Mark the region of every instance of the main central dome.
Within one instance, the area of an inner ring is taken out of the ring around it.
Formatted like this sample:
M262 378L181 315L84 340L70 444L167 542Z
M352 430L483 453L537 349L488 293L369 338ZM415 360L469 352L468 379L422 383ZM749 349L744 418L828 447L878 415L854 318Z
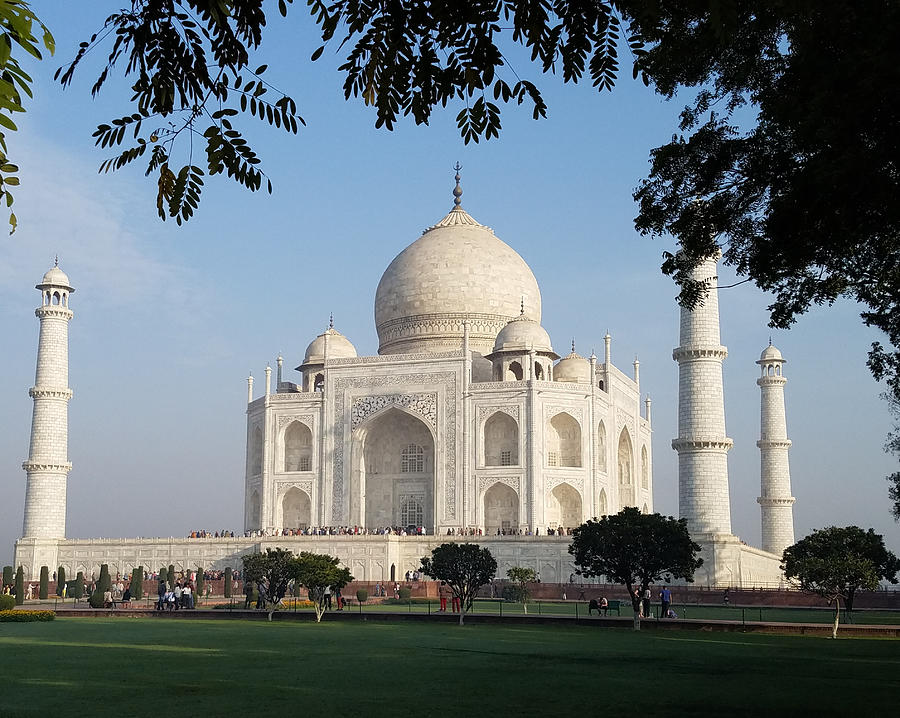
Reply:
M418 353L434 353L461 349L465 320L469 323L470 349L483 354L491 353L498 332L524 308L524 315L539 323L541 318L541 297L537 281L527 264L513 249L498 238L490 228L480 224L459 206L460 189L457 184L455 206L450 213L394 258L379 282L375 300L375 321L380 343L379 354Z

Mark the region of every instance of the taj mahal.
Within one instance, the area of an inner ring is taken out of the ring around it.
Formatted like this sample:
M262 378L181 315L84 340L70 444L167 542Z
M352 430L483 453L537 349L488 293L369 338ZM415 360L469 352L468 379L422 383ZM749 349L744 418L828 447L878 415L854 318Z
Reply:
M15 561L34 580L42 565L90 574L106 562L114 573L173 564L179 568L240 566L240 555L274 546L335 554L359 580L389 580L414 567L433 546L448 540L475 540L491 548L502 576L513 565L533 567L545 582L562 581L573 572L566 533L586 520L631 506L654 511L651 399L642 393L638 360L626 372L612 364L611 336L604 336L604 356L557 353L542 323L541 294L535 275L520 255L462 208L460 178L457 173L452 209L391 261L377 286L374 309L379 354L363 357L333 323L310 342L294 374L285 377L283 357L265 371L264 389L255 393L252 375L247 381L247 439L243 536L197 540L178 538L75 539L66 537L66 487L68 471L68 326L73 316L70 278L56 265L38 283L40 329L29 457L25 462L26 494L22 537L16 542ZM694 272L711 290L701 306L681 310L680 343L672 354L679 367L678 435L670 443L679 456L679 513L702 548L704 563L694 580L708 586L780 586L780 554L794 539L784 392L784 358L774 346L765 347L759 360L762 548L749 547L731 532L727 455L733 441L726 436L722 368L727 351L720 341L716 284L717 258L711 257ZM342 527L342 533L313 531L311 527Z

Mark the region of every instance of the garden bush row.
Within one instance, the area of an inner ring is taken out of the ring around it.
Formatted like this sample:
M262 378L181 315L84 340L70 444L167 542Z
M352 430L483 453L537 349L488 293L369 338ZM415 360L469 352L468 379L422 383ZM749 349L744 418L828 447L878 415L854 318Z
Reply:
M45 610L0 610L0 622L39 622L52 621L56 616L55 611Z

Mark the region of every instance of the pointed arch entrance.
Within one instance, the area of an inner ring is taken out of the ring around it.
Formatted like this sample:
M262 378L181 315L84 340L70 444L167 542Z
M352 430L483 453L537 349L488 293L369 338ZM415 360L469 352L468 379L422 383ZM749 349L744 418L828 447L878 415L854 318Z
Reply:
M579 526L583 521L582 501L580 493L568 483L561 483L550 492L548 511L548 523L553 528L559 527L572 528Z
M419 418L397 407L392 407L373 416L353 432L351 453L350 523L368 528L424 526L433 532L435 512L435 444L431 429Z
M297 487L293 487L284 493L280 505L281 520L279 524L280 528L299 529L305 529L309 527L311 518L311 504L309 496Z
M518 529L519 521L519 498L517 492L508 485L499 482L494 484L485 492L482 503L483 507L483 523L486 536L495 535L504 531Z

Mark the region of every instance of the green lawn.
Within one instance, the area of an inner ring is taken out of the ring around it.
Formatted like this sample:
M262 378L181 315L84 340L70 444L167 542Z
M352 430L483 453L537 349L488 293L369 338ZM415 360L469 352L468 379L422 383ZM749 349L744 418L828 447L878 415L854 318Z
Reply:
M816 638L732 633L680 632L665 634L629 630L524 626L367 623L331 623L133 619L62 619L48 624L0 624L0 653L5 657L0 675L0 716L97 715L158 716L343 715L365 718L402 712L417 716L546 716L572 713L646 715L882 715L892 711L900 685L900 642L889 640Z

